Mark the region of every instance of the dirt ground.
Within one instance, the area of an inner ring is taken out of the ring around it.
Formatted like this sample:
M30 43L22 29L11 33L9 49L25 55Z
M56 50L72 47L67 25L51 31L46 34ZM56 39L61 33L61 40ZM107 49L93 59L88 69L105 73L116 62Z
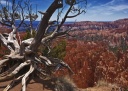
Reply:
M46 81L36 78L37 79L33 79L29 81L28 82L27 87L27 91L54 91L54 86L50 81ZM7 81L3 82L0 82L0 91L4 91L2 90L12 81ZM21 91L22 84L21 86L20 82L19 84L15 86L11 89L8 91Z
M27 91L55 91L54 88L54 86L53 81L49 80L42 80L38 78L33 78L35 79L28 80L27 89ZM95 87L83 89L78 89L78 91L120 91L118 90L113 90L113 89L109 87L103 87L105 86L101 87ZM21 91L22 86L20 82L19 84L16 85L11 89L8 91ZM4 82L0 82L0 91L4 91L2 90L12 81L6 81Z

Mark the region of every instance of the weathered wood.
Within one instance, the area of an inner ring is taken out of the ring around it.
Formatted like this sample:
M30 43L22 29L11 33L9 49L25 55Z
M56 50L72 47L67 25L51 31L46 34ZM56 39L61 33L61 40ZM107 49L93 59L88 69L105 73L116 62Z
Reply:
M13 31L10 33L9 34L8 39L7 39L10 44L11 42L10 46L12 44L13 47L12 47L16 54L17 52L18 54L20 47L20 46L16 37L17 28L13 25L12 24Z
M34 51L33 52L37 51L37 50L41 43L41 41L44 36L46 29L48 26L48 24L49 20L55 11L55 10L59 8L58 3L59 0L54 0L54 1L46 11L46 15L45 13L40 23L39 27L37 31L38 31L35 37L30 46L30 50Z
M9 45L7 44L9 43L7 39L1 34L0 35L0 41L6 48L12 52L14 51L12 47Z
M26 73L22 80L22 91L26 91L26 80L27 78L34 70L35 69L33 65L31 63L29 71Z
M22 68L30 64L30 62L32 61L28 60L23 63L22 62L19 66L18 65L16 69L15 67L15 70L11 72L12 73L5 75L7 76L0 77L0 81L3 81L11 78L17 74Z
M51 65L52 63L51 62L47 57L43 56L40 55L39 57L40 59L41 57L42 61L43 59L46 64L47 65Z
M15 64L10 68L6 71L4 71L1 75L0 73L0 78L5 76L9 74L14 70L16 70L14 69L18 67L17 66L21 63L17 63ZM4 80L6 80L5 78Z
M2 91L9 91L10 87L11 89L15 83L22 79L24 75L22 75L12 81L8 86L7 84L7 87Z
M23 40L20 46L20 55L23 56L26 52L28 55L29 51L32 52L28 49L29 47L28 46L30 45L34 38L28 38L30 39Z
M9 60L10 59L2 59L4 60L0 60L0 66Z

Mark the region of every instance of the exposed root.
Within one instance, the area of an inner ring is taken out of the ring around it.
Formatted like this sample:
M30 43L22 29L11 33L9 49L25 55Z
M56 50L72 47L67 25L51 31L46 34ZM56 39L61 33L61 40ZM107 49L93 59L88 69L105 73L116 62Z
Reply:
M26 91L26 80L27 78L34 70L35 69L33 65L31 63L29 71L26 73L22 80L22 91Z
M67 67L69 70L69 66L61 60L53 58L52 60L52 58L48 58L44 56L34 56L34 57L27 55L25 55L24 60L26 61L23 61L23 57L22 56L20 57L19 55L18 59L19 57L19 60L15 61L14 59L15 62L13 66L9 69L6 71L1 73L0 76L0 81L3 81L8 80L13 77L17 75L19 71L25 67L26 66L30 66L30 67L29 71L28 71L22 75L18 74L21 75L17 78L13 79L13 81L2 91L9 91L9 89L11 89L14 85L17 82L21 80L22 86L22 91L26 91L26 82L28 79L30 74L33 73L34 70L38 72L39 74L36 75L39 76L41 78L46 79L44 80L52 79L53 75L52 76L53 71L55 72L61 68L63 67ZM2 69L2 65L7 62L9 62L9 60L12 61L9 59L3 59L5 60L1 60L0 63ZM21 61L18 61L22 59L23 62L21 64ZM42 66L38 66L39 63ZM9 65L4 65L7 66Z
M0 68L2 65L3 64L9 60L10 59L4 59L0 61Z
M11 88L12 88L15 83L22 79L24 75L20 76L12 81L3 91L7 91Z
M19 64L20 63L16 63L15 65L10 68L6 71L1 74L0 73L0 77L1 77L5 76L9 74L14 70L15 70L15 69Z
M4 66L3 64L7 62L9 59L4 59L0 61L0 75L1 77L1 73Z
M0 81L4 81L9 79L13 77L24 67L30 64L30 62L32 61L29 60L25 61L25 62L20 64L17 68L14 68L16 69L9 74L5 76L0 77Z
M52 63L51 62L48 58L44 56L40 56L41 59L44 60L44 61L47 65L51 65Z

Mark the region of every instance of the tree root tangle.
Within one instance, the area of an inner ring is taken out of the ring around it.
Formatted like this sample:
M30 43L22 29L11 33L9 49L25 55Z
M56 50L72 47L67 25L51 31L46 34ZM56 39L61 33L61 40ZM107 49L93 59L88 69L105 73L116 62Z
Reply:
M7 86L3 91L9 91L9 89L10 89L16 84L14 83L21 82L22 84L22 91L26 91L26 82L30 75L31 74L35 74L33 73L38 72L37 76L39 76L42 80L42 78L46 80L47 79L52 79L52 73L56 72L57 71L62 67L67 67L72 73L72 71L66 63L64 63L61 59L61 61L57 59L53 59L42 56L36 57L38 56L32 57L27 56L29 55L25 55L24 59L21 62L21 59L17 60L10 59L11 58L7 59L4 59L0 61L0 70L1 68L0 77L0 82L5 81L12 79L12 82L8 85ZM14 62L14 64L9 66L12 66L8 68L9 69L4 70L4 66L7 66L7 68L10 61L15 61ZM25 71L23 70L26 66L29 67L28 71ZM19 73L21 70L25 72L21 73L23 74L19 74ZM18 59L20 57L16 58ZM41 66L38 65L40 64Z

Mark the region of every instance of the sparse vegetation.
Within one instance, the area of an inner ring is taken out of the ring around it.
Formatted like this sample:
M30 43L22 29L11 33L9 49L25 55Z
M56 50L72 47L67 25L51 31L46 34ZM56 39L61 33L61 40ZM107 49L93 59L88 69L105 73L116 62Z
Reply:
M50 57L52 57L62 59L65 57L66 53L66 41L60 41L59 44L58 44L54 47L53 47L51 51L48 55Z

